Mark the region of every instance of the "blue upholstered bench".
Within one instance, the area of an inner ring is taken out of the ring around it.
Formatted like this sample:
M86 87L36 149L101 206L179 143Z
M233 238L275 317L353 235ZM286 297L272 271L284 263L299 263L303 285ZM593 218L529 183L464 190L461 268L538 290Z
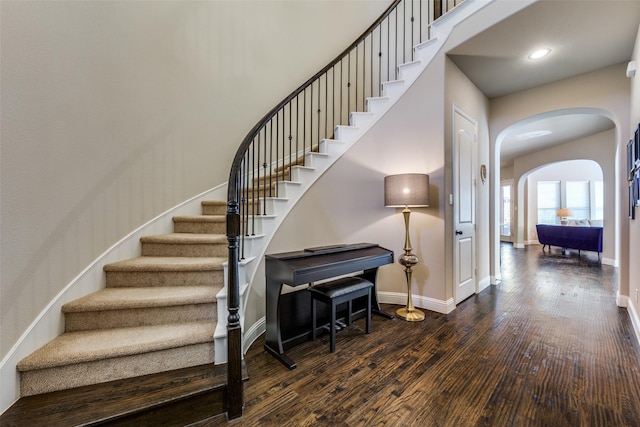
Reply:
M317 310L316 303L320 301L330 306L330 320L328 325L330 333L330 352L335 352L336 330L336 318L337 306L344 303L348 304L347 314L345 319L347 326L352 323L353 308L352 304L354 299L366 296L366 333L369 334L371 330L371 291L374 285L369 281L359 277L346 277L327 282L318 284L308 288L312 298L312 307L311 311L312 323L312 340L315 340L317 329Z

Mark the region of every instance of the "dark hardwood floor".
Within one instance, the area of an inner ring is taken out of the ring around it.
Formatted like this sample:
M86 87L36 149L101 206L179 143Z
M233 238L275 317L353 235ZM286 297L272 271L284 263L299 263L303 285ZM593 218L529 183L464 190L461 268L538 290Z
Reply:
M291 372L264 350L262 337L253 344L244 359L249 378L244 384L245 404L243 418L230 421L220 416L192 424L221 410L222 398L215 398L218 369L224 367L198 367L151 376L22 399L0 417L0 426L74 426L78 425L141 426L375 426L528 426L582 426L607 427L640 426L640 351L626 310L615 306L615 269L598 263L597 255L589 252L564 254L558 249L543 254L539 245L516 250L508 243L501 246L502 282L461 303L454 312L445 315L427 311L424 322L413 323L373 316L371 335L364 334L364 319L337 333L337 352L329 353L328 335L300 344L286 352L299 366ZM383 305L392 314L398 306ZM138 412L141 403L150 410Z
M297 369L290 371L262 349L263 339L256 341L246 355L249 379L245 384L245 406L243 418L228 422L221 417L197 424L203 426L605 426L640 426L640 352L627 311L615 305L615 268L597 263L597 254L572 252L565 256L558 249L544 255L538 245L516 250L509 244L502 244L502 282L470 298L449 315L427 312L425 322L408 323L398 319L388 320L374 315L371 335L364 335L364 318L337 334L337 352L329 353L328 337L294 346L287 354L299 363ZM390 313L396 306L383 306Z

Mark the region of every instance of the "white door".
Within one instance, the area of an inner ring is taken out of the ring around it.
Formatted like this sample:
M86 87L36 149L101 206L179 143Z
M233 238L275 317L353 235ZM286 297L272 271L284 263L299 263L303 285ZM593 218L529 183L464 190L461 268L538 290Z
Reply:
M454 192L453 196L454 226L454 297L457 304L476 293L475 254L475 187L476 129L476 122L463 112L454 106L453 119L453 184Z

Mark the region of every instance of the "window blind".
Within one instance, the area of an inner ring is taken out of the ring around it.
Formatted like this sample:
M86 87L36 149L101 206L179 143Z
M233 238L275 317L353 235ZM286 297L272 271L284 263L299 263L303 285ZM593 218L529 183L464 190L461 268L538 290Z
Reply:
M591 219L590 210L590 200L589 181L566 181L566 207L572 210L573 214L571 218L580 219Z
M603 188L603 181L594 181L594 207L593 212L591 217L592 219L601 220L604 218L604 211Z
M555 224L557 220L556 213L557 210L560 206L560 181L538 181L537 195L538 199L538 223L543 224Z

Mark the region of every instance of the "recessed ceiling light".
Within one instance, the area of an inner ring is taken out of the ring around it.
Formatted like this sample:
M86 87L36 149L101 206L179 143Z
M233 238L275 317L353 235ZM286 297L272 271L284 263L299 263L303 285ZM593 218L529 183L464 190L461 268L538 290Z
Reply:
M535 51L528 56L529 59L539 59L547 55L551 52L551 49L547 48L543 48Z

